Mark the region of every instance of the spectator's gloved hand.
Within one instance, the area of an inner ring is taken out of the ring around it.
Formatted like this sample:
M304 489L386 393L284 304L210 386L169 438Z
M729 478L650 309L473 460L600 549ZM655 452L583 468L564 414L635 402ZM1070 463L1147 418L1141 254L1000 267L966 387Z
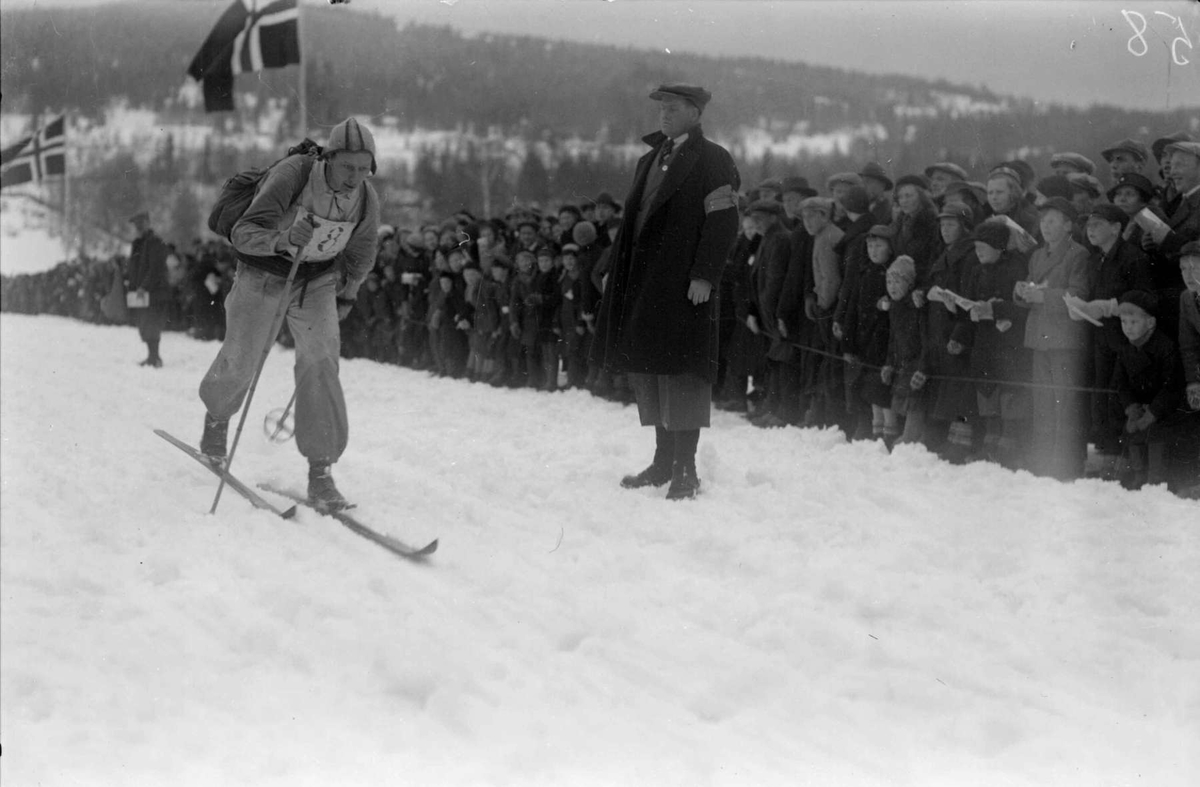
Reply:
M813 297L809 297L805 299L805 316L811 321L815 322L818 318L818 308L816 299Z
M835 338L841 340L844 336L844 330L841 324L836 321L832 323L832 332Z
M1147 431L1156 422L1156 418L1152 411L1147 407L1135 424L1137 431Z
M515 323L510 326L510 333L514 339L520 339L521 333L520 327Z
M926 295L924 291L920 290L912 290L912 301L915 307L922 308L926 302Z
M890 384L894 375L894 367L887 365L880 370L880 375L881 381L885 384Z
M970 317L973 322L979 322L983 320L994 320L994 309L991 301L980 301L971 307L970 313Z
M848 367L855 369L860 365L860 360L855 354L846 353L843 357Z
M947 345L947 350L948 354L957 356L963 352L965 348L961 343L954 340L950 340Z
M777 319L777 329L781 337L785 339L788 337L788 333L786 325L783 319L779 318L781 319Z
M927 381L927 377L922 371L918 371L913 374L910 383L910 388L915 391L921 390Z
M758 335L760 331L756 317L752 315L746 317L746 325L753 335Z
M1192 410L1200 410L1200 383L1191 383L1186 388L1186 394L1188 405Z

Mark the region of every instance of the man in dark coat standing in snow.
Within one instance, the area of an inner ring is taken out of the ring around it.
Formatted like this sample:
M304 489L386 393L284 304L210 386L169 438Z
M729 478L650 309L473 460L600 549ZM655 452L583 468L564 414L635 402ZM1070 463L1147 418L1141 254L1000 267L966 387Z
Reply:
M148 211L139 211L128 220L134 225L137 235L131 245L128 273L127 289L142 294L149 303L134 310L140 337L148 349L148 357L139 365L157 368L163 366L159 352L161 335L167 319L171 291L167 276L167 259L169 252L168 245L151 229Z
M639 160L625 207L624 216L610 252L611 265L600 308L593 359L611 372L627 374L636 393L641 424L656 429L656 450L652 464L640 473L623 478L626 489L669 484L668 499L693 498L700 489L694 461L700 428L709 426L712 387L718 369L718 287L723 267L739 230L735 196L741 181L729 152L704 137L699 118L712 95L702 87L673 83L654 90L649 97L659 103L660 130L642 139L653 148Z

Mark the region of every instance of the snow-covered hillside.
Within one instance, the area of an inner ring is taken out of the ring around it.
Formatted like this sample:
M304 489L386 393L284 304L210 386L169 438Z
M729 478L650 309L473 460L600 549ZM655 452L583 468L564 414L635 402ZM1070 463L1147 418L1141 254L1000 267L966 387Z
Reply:
M702 436L698 465L706 490L698 500L669 504L661 491L621 491L616 480L648 461L652 439L631 410L574 392L503 391L356 360L342 366L352 425L351 447L334 473L365 519L416 543L438 535L442 547L426 566L407 563L309 510L290 523L257 511L229 492L211 517L214 477L151 432L161 426L194 443L203 419L195 388L217 348L173 333L163 339L164 369L138 368L144 350L133 330L6 314L0 317L0 704L4 785L1157 785L1194 785L1200 779L1200 506L1153 488L1133 493L1094 480L1065 485L984 465L950 467L920 449L847 443L830 431L760 431L724 412ZM290 353L277 350L265 370L233 468L243 479L302 487L305 466L292 445L274 446L262 437L263 416L290 396Z

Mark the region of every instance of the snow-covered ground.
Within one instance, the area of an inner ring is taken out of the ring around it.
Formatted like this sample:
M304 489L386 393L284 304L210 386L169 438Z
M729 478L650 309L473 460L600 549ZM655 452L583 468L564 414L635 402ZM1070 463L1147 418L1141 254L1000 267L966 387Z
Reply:
M702 438L698 465L706 490L695 502L667 503L661 490L621 491L616 481L650 457L652 435L637 426L634 411L581 394L503 391L356 360L342 366L352 425L351 447L334 473L365 519L414 542L440 536L441 548L427 566L409 564L309 510L290 523L253 509L230 492L210 517L214 478L150 431L161 426L194 443L203 415L194 391L217 346L168 334L161 371L136 366L144 351L134 330L7 314L0 316L0 710L4 785L1156 785L1200 784L1200 506L1152 488L1134 494L1096 480L1065 485L984 465L950 467L920 449L848 443L829 431L759 431L723 412ZM275 351L265 370L233 468L247 480L302 487L306 468L292 445L273 446L262 435L263 416L290 396L290 352Z

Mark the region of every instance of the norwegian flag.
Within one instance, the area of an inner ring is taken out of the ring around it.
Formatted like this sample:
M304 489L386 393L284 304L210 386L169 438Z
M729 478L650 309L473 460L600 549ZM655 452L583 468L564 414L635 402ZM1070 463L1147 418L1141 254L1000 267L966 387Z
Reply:
M206 112L234 110L233 92L234 75L300 63L297 0L235 0L222 15L188 68L187 74L203 84Z
M60 115L31 136L22 139L0 151L0 188L29 183L39 183L46 178L65 175L66 142L65 127L65 115Z

